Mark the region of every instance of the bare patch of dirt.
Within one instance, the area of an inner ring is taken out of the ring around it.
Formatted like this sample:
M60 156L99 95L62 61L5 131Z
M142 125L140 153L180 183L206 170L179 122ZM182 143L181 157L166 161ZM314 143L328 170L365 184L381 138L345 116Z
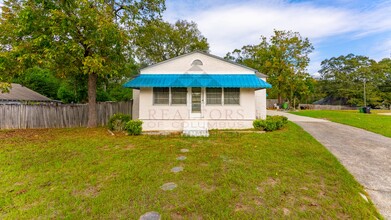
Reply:
M318 194L319 197L322 198L326 197L326 193L324 191L320 191Z
M289 216L291 212L290 211L289 209L285 208L282 209L284 215L287 216Z
M256 190L262 193L264 192L264 188L259 186L255 188L257 189Z
M98 196L100 190L99 187L95 186L90 186L83 190L75 190L71 193L75 196L80 196L84 197L93 198Z
M204 218L202 216L194 214L193 213L189 219L196 220L201 220Z
M205 167L209 166L209 164L207 163L201 163L200 166Z
M184 217L178 213L176 211L175 213L171 213L171 219L176 220L180 220L184 219Z
M307 206L305 204L301 204L300 207L301 212L302 211L306 211L307 210Z
M278 179L270 178L270 177L265 181L266 185L270 185L270 186L274 187L275 185L280 183L280 180Z
M20 207L21 210L26 211L31 209L32 208L36 207L39 203L38 201L34 201L34 202L23 205L25 206Z
M135 146L131 144L128 145L122 148L125 150L131 150L135 148Z
M171 204L167 204L163 206L164 211L165 210L169 210L170 211L175 209L176 207L170 203Z
M250 211L251 207L248 206L240 203L237 203L235 206L235 207L234 211L237 212L245 212Z
M108 145L105 145L101 147L98 147L102 150L108 150L109 149Z
M258 206L263 206L265 204L263 198L261 197L253 197L252 199L254 203Z
M265 188L269 187L273 187L280 183L280 180L278 179L274 179L276 178L269 177L268 179L262 182L261 183L257 188L256 186L256 190L262 193L264 192Z
M320 206L315 199L311 198L312 197L302 196L303 200L305 200L305 203L300 205L300 210L305 211L308 209L314 209L312 208L319 209L320 207Z
M21 189L23 190L18 190L20 191L16 192L16 195L20 195L25 193L29 190L25 189Z
M211 192L215 191L216 187L217 186L212 185L204 184L206 183L203 183L199 184L200 188L204 191L207 192Z

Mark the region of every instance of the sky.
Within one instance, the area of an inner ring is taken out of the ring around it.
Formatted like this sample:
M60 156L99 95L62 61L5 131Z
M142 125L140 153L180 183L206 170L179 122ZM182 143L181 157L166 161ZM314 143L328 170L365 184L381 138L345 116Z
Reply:
M311 61L307 71L312 75L316 76L323 60L342 55L346 55L350 53L367 56L378 61L384 58L390 58L391 54L391 0L316 0L312 1L301 0L179 0L166 0L166 10L163 15L164 19L170 22L174 22L179 19L197 22L200 32L207 38L210 45L210 53L223 57L228 53L245 45L259 44L261 36L269 37L273 34L273 30L291 30L299 33L303 37L308 37L315 49L310 55Z

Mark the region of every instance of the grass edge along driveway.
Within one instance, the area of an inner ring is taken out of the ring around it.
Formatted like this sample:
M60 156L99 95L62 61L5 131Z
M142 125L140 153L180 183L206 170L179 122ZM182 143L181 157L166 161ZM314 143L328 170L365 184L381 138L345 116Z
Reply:
M383 111L371 110L372 114L366 114L360 113L355 110L302 110L300 111L296 111L288 112L296 115L305 116L316 118L326 119L330 121L339 123L359 128L373 132L387 137L391 137L391 116L387 115L376 114ZM391 111L384 111L385 112L391 112Z
M163 219L251 219L274 218L311 219L327 218L338 219L382 219L371 202L366 202L358 193L366 194L363 189L333 155L312 137L295 124L290 123L283 130L264 134L212 131L210 138L190 138L177 135L167 136L138 136L134 137L118 134L111 136L105 128L89 129L82 128L68 129L48 129L0 131L0 219L58 218L81 219L137 219L147 211L156 211L161 213ZM172 191L162 191L160 186L168 182L174 182L179 186ZM190 149L184 161L176 160L182 148ZM184 171L177 173L169 172L175 166L184 166Z

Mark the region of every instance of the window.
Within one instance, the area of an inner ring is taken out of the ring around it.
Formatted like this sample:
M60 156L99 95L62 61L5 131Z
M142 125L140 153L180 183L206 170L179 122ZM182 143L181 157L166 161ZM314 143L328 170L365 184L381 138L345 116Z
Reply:
M171 88L171 104L187 104L187 88Z
M206 104L211 105L221 105L222 103L222 89L220 88L206 88Z
M193 66L196 65L203 65L202 61L198 59L197 59L193 61L191 65Z
M168 105L169 103L169 88L153 88L153 103L156 104L161 104Z
M240 89L238 88L224 88L224 104L240 105Z

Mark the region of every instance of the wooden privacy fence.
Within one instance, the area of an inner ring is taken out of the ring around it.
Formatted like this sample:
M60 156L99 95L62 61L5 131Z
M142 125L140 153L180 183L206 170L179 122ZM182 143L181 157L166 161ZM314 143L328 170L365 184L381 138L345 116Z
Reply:
M52 105L36 105L20 104L2 105L0 103L0 129L14 129L37 128L56 128L79 127L86 127L88 119L88 104L74 104ZM113 114L117 113L132 114L132 101L126 102L107 102L97 103L97 117L98 125L101 126L107 125L109 119Z
M278 104L278 99L266 99L266 107L269 109L273 109L275 108L274 104Z

